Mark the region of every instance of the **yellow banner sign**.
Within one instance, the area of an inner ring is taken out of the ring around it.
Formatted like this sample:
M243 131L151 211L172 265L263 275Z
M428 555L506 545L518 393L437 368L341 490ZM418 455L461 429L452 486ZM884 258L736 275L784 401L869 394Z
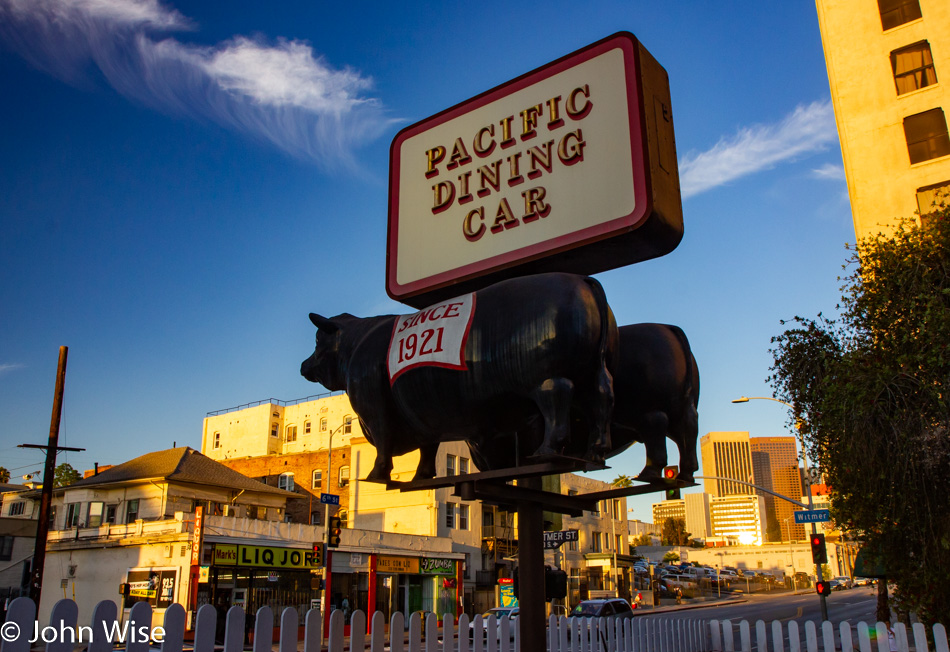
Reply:
M264 546L228 545L216 545L214 553L214 564L219 565L271 568L318 568L322 566L322 559L311 550Z
M419 573L419 559L414 557L401 557L379 556L377 558L376 571L382 573Z

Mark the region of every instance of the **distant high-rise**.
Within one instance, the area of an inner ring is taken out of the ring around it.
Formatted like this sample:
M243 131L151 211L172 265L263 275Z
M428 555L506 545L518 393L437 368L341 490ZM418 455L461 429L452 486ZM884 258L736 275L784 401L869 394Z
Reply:
M783 437L756 437L749 439L756 484L787 497L798 500L802 492L801 476L799 472L798 457L795 438L790 436ZM770 518L774 518L780 529L782 541L799 540L805 538L804 526L794 524L793 512L797 508L789 502L763 492L766 512Z
M714 497L756 493L749 485L728 481L732 479L747 483L753 483L753 471L749 432L710 432L700 438L700 446L703 476L715 476L722 479L704 479L704 491Z
M947 0L884 0L855 2L851 0L816 0L818 18L857 238L891 232L898 218L913 217L918 210L925 220L937 193L950 190L950 137L946 113L950 108L950 4Z

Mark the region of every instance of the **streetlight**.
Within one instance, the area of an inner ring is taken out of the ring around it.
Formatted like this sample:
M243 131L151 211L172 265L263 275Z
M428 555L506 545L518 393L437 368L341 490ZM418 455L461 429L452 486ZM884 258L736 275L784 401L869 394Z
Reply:
M801 448L801 452L804 470L804 475L805 487L809 511L813 510L813 501L811 487L811 476L804 442L801 437L800 433L797 434ZM798 421L798 410L794 405L776 398L768 397L751 397L741 396L740 398L732 400L732 403L747 403L751 400L770 400L784 405L791 410ZM824 595L820 595L820 601L822 620L828 620L826 599ZM816 563L816 581L823 579L823 577L820 565ZM811 522L812 535L817 534L816 522Z

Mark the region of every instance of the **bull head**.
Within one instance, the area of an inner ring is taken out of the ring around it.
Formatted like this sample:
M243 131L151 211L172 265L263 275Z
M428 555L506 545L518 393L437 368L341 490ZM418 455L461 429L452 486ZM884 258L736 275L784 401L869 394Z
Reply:
M319 329L328 334L331 334L337 331L339 327L335 322L330 319L326 318L314 313L310 313L309 317L312 323Z

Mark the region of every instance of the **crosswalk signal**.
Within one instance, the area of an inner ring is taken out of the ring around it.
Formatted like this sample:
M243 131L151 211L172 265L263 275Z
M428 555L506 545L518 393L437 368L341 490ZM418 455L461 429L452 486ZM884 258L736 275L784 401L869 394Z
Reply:
M335 548L339 546L342 532L341 519L337 516L331 516L328 520L328 533L327 548Z
M817 594L823 596L827 596L831 594L831 589L830 582L824 581L818 581L815 586Z
M818 565L824 564L828 562L827 552L825 542L825 535L823 534L816 533L811 535L810 541L813 559L814 563Z

